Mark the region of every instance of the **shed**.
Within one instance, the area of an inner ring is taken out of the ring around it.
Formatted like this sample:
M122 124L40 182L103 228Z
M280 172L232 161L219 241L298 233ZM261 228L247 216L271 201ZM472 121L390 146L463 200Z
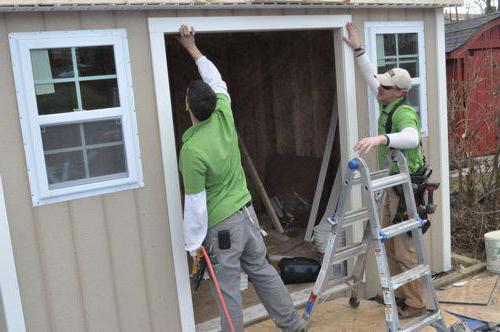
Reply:
M450 99L449 105L452 109L450 124L456 134L450 138L457 140L467 137L468 145L467 149L477 156L484 156L494 154L499 143L498 131L499 127L498 120L499 114L498 104L500 100L500 11L492 14L472 19L446 24L446 60L448 88Z
M195 26L201 48L218 65L229 86L238 130L266 186L276 178L287 184L307 177L318 178L319 167L305 168L307 161L322 160L329 132L338 127L332 151L341 169L354 155L352 146L376 128L376 104L355 64L352 53L341 40L346 22L352 21L364 39L367 52L380 71L399 65L410 69L414 86L410 98L421 114L424 151L434 170L433 179L442 183L437 199L438 209L431 230L426 236L426 249L433 272L450 270L450 239L444 21L443 7L462 3L457 0L201 1L123 0L0 0L0 72L0 99L3 104L0 121L0 174L3 180L4 214L0 203L0 257L8 258L0 271L1 293L0 330L9 325L12 331L195 331L195 326L186 253L183 249L181 189L177 165L178 137L188 124L182 105L185 84L197 75L194 67L180 51L173 37L181 23ZM362 229L360 225L347 234L347 242L360 241ZM376 290L374 273L367 273L367 295ZM275 171L267 165L277 160L289 167ZM362 203L359 192L350 197L353 208ZM375 168L376 156L371 153L366 160ZM367 268L375 272L373 260ZM306 189L313 195L315 186Z

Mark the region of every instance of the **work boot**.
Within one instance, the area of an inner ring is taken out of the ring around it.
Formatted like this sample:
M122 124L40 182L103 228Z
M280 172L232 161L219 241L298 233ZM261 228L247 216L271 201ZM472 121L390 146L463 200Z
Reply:
M379 294L378 294L374 297L369 299L372 300L373 300L382 305L385 305L383 296ZM397 305L399 306L404 304L406 299L397 297L395 299Z
M427 309L425 307L423 308L419 308L411 307L405 304L401 304L403 305L398 305L397 308L400 320L401 319L408 319L418 317L423 315L427 313Z
M297 332L306 332L308 331L309 323L304 320L303 323L300 324L292 331Z

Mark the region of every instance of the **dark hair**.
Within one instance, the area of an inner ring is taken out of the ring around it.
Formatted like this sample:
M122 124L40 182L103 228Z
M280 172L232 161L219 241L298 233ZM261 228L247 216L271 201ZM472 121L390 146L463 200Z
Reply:
M190 82L188 86L187 91L187 102L190 109L195 118L199 121L203 121L209 118L215 109L216 103L216 97L215 93L210 86L206 83L200 80Z

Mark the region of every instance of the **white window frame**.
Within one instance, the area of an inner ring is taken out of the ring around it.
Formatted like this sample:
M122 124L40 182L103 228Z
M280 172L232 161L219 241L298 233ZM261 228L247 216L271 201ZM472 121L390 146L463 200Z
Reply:
M36 206L114 192L144 186L134 99L126 30L122 29L109 29L107 30L92 30L14 33L9 34L10 45L18 105L33 205ZM35 49L82 47L93 46L109 46L113 45L120 104L120 107L87 111L42 115L38 115L34 81L31 63L30 50ZM54 189L49 189L42 139L40 129L41 125L79 123L106 120L121 118L124 146L126 157L128 176L124 178L106 180Z
M415 21L399 22L388 21L384 22L365 22L365 46L367 54L374 65L377 69L376 34L418 33L418 54L419 62L418 66L419 74L419 78L412 78L412 85L419 84L419 107L421 122L421 136L424 137L428 135L427 105L426 78L424 28L424 21ZM379 107L375 96L368 87L368 97L369 125L370 135L374 136L378 134L378 125Z

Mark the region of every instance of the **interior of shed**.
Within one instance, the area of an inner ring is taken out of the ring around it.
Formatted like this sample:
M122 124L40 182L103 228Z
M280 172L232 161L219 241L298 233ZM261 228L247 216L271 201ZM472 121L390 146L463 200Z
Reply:
M247 181L261 225L269 234L265 239L271 263L275 263L283 256L318 257L311 243L304 242L304 236L315 193L332 115L337 109L333 31L329 30L290 31L196 34L196 41L199 48L218 68L228 87L232 102L232 108L240 141L247 148L249 159L242 154ZM181 137L185 130L191 126L189 116L185 109L185 90L190 81L199 78L196 66L189 56L172 35L166 35L166 41L170 91L175 127L177 154L182 144ZM209 281L204 281L193 298L196 324L218 317L217 309L209 291ZM328 170L319 205L317 223L324 214L340 158L339 131L337 127ZM254 179L249 176L249 160L253 164L285 232L281 234L274 228ZM260 302L250 284L247 290L241 292L245 308ZM290 292L306 287L312 284L288 285Z

